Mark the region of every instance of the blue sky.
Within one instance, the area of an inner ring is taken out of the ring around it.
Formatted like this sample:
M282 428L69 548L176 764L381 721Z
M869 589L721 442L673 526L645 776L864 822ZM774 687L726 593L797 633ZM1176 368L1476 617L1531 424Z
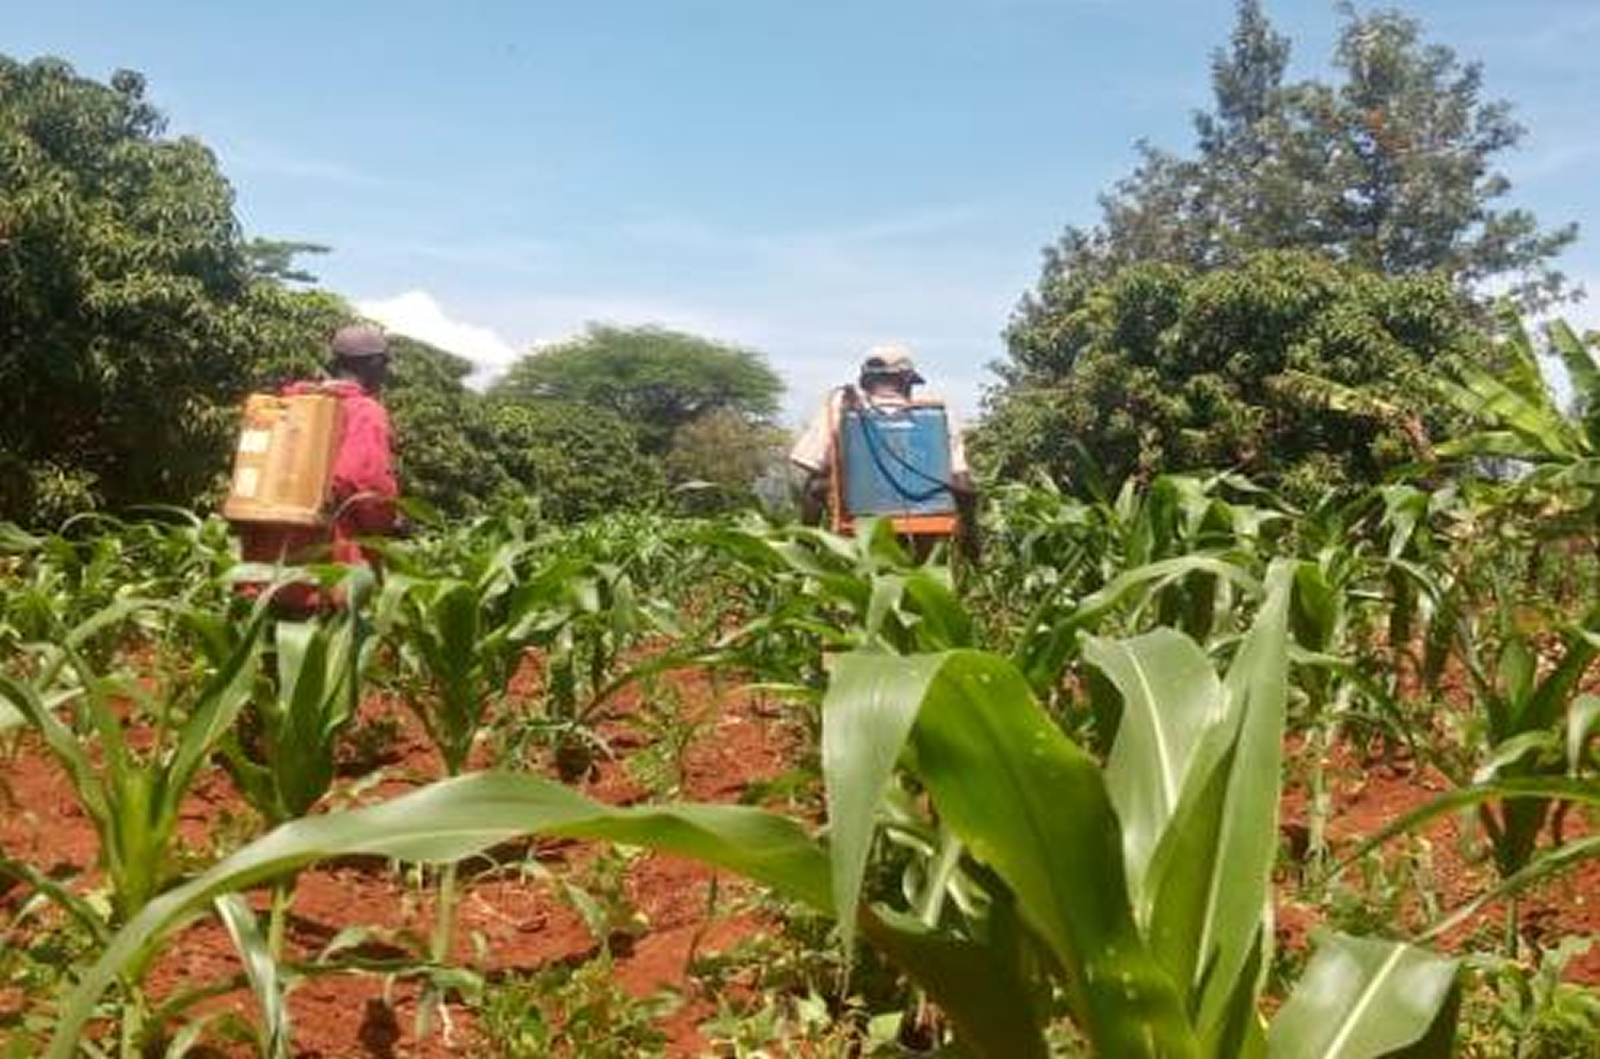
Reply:
M142 4L7 0L0 50L18 59L53 53L100 79L122 66L142 71L176 132L197 134L218 152L250 234L326 242L335 252L311 263L324 282L392 325L471 355L490 371L528 348L575 333L588 320L677 326L763 350L789 383L791 415L809 407L825 387L848 377L863 347L887 339L912 343L935 386L974 411L1010 308L1036 276L1039 250L1067 224L1094 221L1096 194L1132 166L1136 138L1187 150L1190 112L1208 103L1208 54L1231 29L1233 0L867 0L803 3L762 0L506 3L321 2ZM1436 40L1484 63L1489 94L1512 99L1530 135L1504 163L1517 202L1549 224L1576 219L1586 231L1564 266L1600 296L1600 15L1597 0L1431 0L1404 5ZM1322 71L1338 21L1333 3L1268 0L1268 13L1295 42L1293 75ZM1594 300L1568 314L1600 327Z

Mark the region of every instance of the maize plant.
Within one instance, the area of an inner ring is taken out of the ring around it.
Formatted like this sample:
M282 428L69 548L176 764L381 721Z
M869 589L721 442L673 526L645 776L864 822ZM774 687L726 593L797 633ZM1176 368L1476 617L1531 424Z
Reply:
M135 680L96 671L78 648L98 628L91 620L53 648L29 680L0 672L0 697L35 731L60 766L99 839L98 863L110 891L109 911L103 912L66 888L25 867L6 863L5 868L59 903L97 938L106 941L117 927L132 920L177 879L176 845L183 798L251 698L267 611L258 606L235 645L190 695L154 695ZM121 1007L121 1046L126 1055L139 1054L156 1027L149 1025L150 1012L136 984L154 953L151 949L124 968L128 984ZM128 737L134 723L147 724L155 735L142 747ZM80 738L76 727L92 734L92 743Z
M362 613L371 596L372 576L365 568L350 568L324 590L341 592L346 605L333 613L299 621L279 620L269 630L268 672L236 725L219 742L219 755L240 793L269 828L308 814L329 791L335 776L339 739L356 716L370 646ZM292 875L274 883L267 935L261 942L270 965L282 959L295 882ZM225 657L238 647L232 641L233 623L207 615L194 620L213 657ZM239 906L224 918L237 945L254 943L254 921L248 906ZM279 1003L276 1008L274 1041L286 1037L287 1017ZM252 984L258 991L278 988L275 978L252 973Z
M626 652L651 634L679 632L670 605L642 589L627 565L590 557L567 556L555 560L529 575L517 590L519 621L511 636L516 643L542 651L544 678L542 716L531 723L543 731L555 748L555 761L560 778L571 782L589 773L594 752L601 744L593 729L598 713L614 693L633 679L637 671L623 668ZM644 666L650 670L670 664L664 660Z
M1520 943L1517 895L1526 888L1600 857L1600 836L1565 837L1560 826L1571 806L1600 804L1593 740L1600 734L1600 697L1583 689L1583 679L1600 653L1600 612L1591 612L1585 621L1565 624L1542 638L1519 628L1510 615L1501 614L1500 652L1492 665L1481 658L1476 639L1466 632L1459 639L1485 738L1478 761L1439 758L1458 786L1380 830L1347 859L1353 860L1400 833L1413 830L1448 812L1474 809L1501 881L1430 928L1428 936L1436 936L1465 920L1490 900L1506 898L1504 946L1514 957ZM1553 839L1541 849L1540 834L1549 828Z
M397 646L412 693L405 698L440 754L447 774L455 776L466 768L468 756L486 721L490 707L505 691L527 645L517 633L534 601L519 589L516 567L528 545L524 542L505 541L482 552L462 574L427 574L414 560L388 577L378 598L376 614L380 631Z
M68 1000L49 1055L69 1057L103 992L134 969L173 927L214 900L329 857L364 854L447 863L529 833L622 842L690 856L746 876L836 918L847 947L858 937L882 950L946 1012L957 1044L970 1055L1013 1058L1046 1055L1045 1028L1062 1012L1104 1057L1448 1055L1453 1027L1456 964L1409 945L1329 936L1269 1026L1258 1009L1271 940L1269 905L1289 656L1288 608L1295 568L1283 562L1270 569L1259 614L1223 678L1192 639L1171 629L1125 640L1093 640L1085 653L1117 692L1115 746L1104 769L1058 730L1017 669L1002 657L969 649L901 656L861 650L839 659L823 710L823 762L829 815L826 841L790 818L753 808L717 805L608 807L536 776L465 775L376 806L291 822L146 906L117 935ZM929 917L862 894L884 793L901 767L914 776L960 846L946 871L964 877L963 898Z

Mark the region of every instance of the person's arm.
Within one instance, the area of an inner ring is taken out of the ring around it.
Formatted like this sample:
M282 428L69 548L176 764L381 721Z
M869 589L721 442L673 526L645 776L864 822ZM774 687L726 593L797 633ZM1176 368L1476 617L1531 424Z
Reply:
M978 497L975 485L969 472L963 471L952 475L951 490L955 501L960 527L958 543L969 558L976 559L981 551L981 543L978 519Z
M821 526L828 501L828 476L820 472L812 472L807 474L801 485L799 495L800 521L807 526Z
M813 417L790 450L789 457L791 464L800 474L798 494L801 522L809 526L821 525L828 500L829 466L832 456L832 396Z
M389 418L382 406L370 396L347 398L343 403L344 422L340 448L336 458L332 485L335 502L341 519L360 535L381 535L393 533L397 526L398 487L393 468L392 435Z
M960 543L969 556L976 557L980 548L978 520L977 516L978 498L975 484L966 457L962 425L953 408L946 407L946 413L950 447L951 471L951 490L961 524Z

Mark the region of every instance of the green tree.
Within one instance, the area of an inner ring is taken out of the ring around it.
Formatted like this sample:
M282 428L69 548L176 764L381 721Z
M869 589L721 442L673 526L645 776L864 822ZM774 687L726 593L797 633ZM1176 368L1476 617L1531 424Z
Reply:
M83 506L193 501L224 472L242 395L277 364L298 361L315 345L312 333L338 305L326 295L289 291L261 271L235 220L233 193L209 150L195 138L166 138L163 117L146 99L142 76L121 70L106 84L80 77L65 63L51 58L23 64L0 56L0 388L16 413L0 418L0 517L48 522Z
M1506 102L1484 99L1482 68L1441 45L1426 43L1418 21L1390 10L1361 15L1348 5L1332 62L1337 80L1284 83L1291 43L1273 29L1257 0L1241 0L1230 46L1212 56L1213 109L1195 116L1195 154L1184 157L1140 143L1141 165L1102 199L1102 223L1092 230L1070 228L1047 254L1041 289L1062 273L1091 272L1102 277L1130 263L1160 261L1205 268L1234 264L1258 250L1296 247L1317 250L1335 259L1397 276L1440 271L1467 290L1479 291L1491 280L1510 288L1524 306L1541 306L1562 295L1566 283L1551 261L1576 237L1575 225L1545 231L1527 210L1497 208L1511 186L1493 162L1524 135ZM1024 300L1022 315L1035 311L1040 294Z
M392 374L384 401L392 417L402 493L423 499L446 513L457 514L472 510L510 487L511 481L498 456L497 437L486 399L465 385L473 366L463 358L409 337L391 335Z
M1025 476L1039 469L1058 478L1074 478L1082 450L1115 480L1183 469L1235 467L1307 499L1346 483L1371 481L1388 469L1421 457L1450 413L1425 376L1441 362L1482 361L1485 355L1471 308L1445 279L1435 276L1389 278L1290 250L1256 255L1238 266L1207 271L1161 263L1130 266L1101 281L1086 275L1057 277L1039 311L1015 322L1008 336L1012 356L972 445L983 469L996 476Z
M700 416L678 429L664 463L669 482L678 490L681 507L704 514L755 504L757 481L784 467L784 432L767 423L753 422L730 409L719 409Z
M537 500L544 514L561 521L575 521L618 509L648 506L660 499L665 485L660 461L642 451L632 424L617 413L600 408L555 401L537 401L525 403L494 402L489 415L495 455L510 480Z
M645 451L661 456L671 445L674 431L704 414L726 409L752 420L765 420L775 414L783 384L759 353L699 337L652 326L626 328L592 324L584 335L518 360L492 390L493 397L505 402L554 401L605 408L636 426Z
M315 284L317 277L299 266L297 258L311 254L324 254L330 251L330 247L312 242L256 238L249 241L244 248L252 272L257 276L299 283Z

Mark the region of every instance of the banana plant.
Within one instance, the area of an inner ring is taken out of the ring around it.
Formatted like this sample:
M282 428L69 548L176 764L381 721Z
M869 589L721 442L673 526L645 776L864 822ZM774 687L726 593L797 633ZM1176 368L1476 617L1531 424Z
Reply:
M1573 388L1578 414L1570 417L1563 411L1541 373L1534 339L1510 306L1501 308L1500 363L1494 371L1469 366L1461 369L1457 378L1440 379L1439 387L1445 396L1480 426L1478 430L1439 447L1441 456L1471 459L1511 459L1526 465L1528 473L1515 482L1516 492L1539 502L1546 535L1590 532L1600 508L1600 363L1596 359L1593 336L1581 339L1564 321L1554 320L1545 330L1549 350L1562 362Z
M1293 568L1279 563L1269 571L1259 616L1221 679L1198 644L1174 629L1093 643L1088 654L1120 698L1113 756L1103 769L1054 725L1020 672L1002 657L969 649L903 656L860 650L839 659L824 707L823 755L829 816L826 842L798 821L756 808L717 805L608 807L540 777L485 774L458 777L380 805L291 822L150 904L123 928L66 1001L50 1056L69 1057L102 994L206 903L326 858L359 854L449 862L528 833L619 842L682 854L740 873L824 914L835 915L847 946L861 937L895 961L947 1014L960 1051L975 1056L1029 1059L1046 1055L1045 1029L1061 1004L1099 1056L1309 1059L1447 1055L1452 1034L1456 963L1408 945L1335 936L1327 938L1269 1027L1258 1009L1269 954L1271 881L1288 663L1288 610ZM901 767L913 774L958 845L949 870L963 876L965 897L929 917L863 891L884 795Z

